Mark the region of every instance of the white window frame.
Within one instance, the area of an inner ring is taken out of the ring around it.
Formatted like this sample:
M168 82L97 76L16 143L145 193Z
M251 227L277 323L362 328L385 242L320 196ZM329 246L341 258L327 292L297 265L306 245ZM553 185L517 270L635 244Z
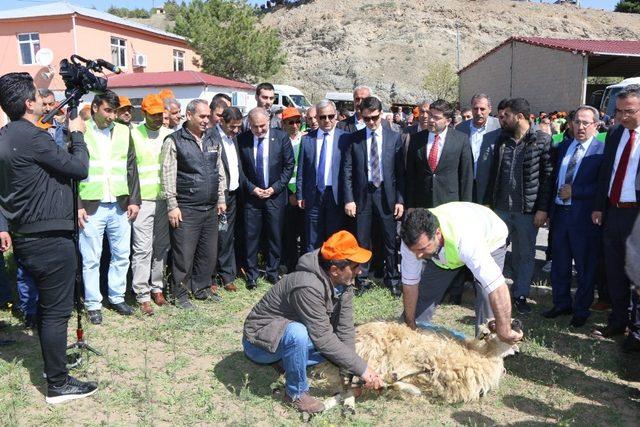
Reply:
M111 36L110 41L110 45L112 57L111 58L115 66L122 68L127 68L127 40L116 36ZM117 61L114 61L114 54L113 49L118 48Z
M177 50L179 49L174 49L173 52L173 71L180 71L184 71L185 67L185 51ZM181 70L177 67L178 63L178 61L181 62L182 68Z
M18 52L20 60L20 65L37 65L36 61L35 56L39 49L41 48L40 43L39 32L30 32L28 33L21 33L17 34L18 48ZM24 44L28 44L30 48L30 52L32 61L31 63L27 63L23 61L22 52L21 46ZM25 41L20 41L20 36L29 36L29 40ZM37 38L38 49L35 49L36 40L32 39L34 34Z

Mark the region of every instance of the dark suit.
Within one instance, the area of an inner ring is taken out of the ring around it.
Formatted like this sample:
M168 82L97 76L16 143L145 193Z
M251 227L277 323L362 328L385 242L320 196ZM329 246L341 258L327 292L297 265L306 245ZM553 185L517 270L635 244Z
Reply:
M353 133L357 131L356 124L356 119L357 115L355 112L352 116L340 121L336 124L336 128L341 130L345 132L346 133Z
M612 306L612 310L608 322L609 326L617 330L623 330L629 323L630 281L624 270L626 249L625 244L627 238L630 234L635 220L639 211L638 207L620 207L612 206L609 200L609 185L614 176L615 157L621 139L625 134L625 128L619 125L609 130L605 142L604 156L599 173L597 194L593 209L604 213L603 227L604 256L607 284ZM638 184L639 174L635 176L636 187L635 196L636 202L640 201L640 193ZM636 145L640 136L636 134ZM629 173L629 165L626 172Z
M266 269L267 279L272 281L277 280L282 246L282 228L284 224L284 214L287 201L287 185L292 175L294 166L294 158L292 146L288 136L285 132L272 128L269 131L268 168L268 179L267 188L273 188L274 194L266 199L259 198L253 194L254 189L260 186L256 171L254 151L254 136L251 131L243 132L238 138L240 157L245 179L243 181L244 185L245 205L244 217L247 263L247 279L251 281L257 280L258 276L257 256L263 224L265 225L267 242Z
M603 160L604 143L593 138L579 165L571 184L571 205L558 204L557 200L552 204L550 215L554 225L553 234L551 279L554 307L558 310L573 309L574 316L584 318L589 317L589 308L593 302L594 288L600 250L600 228L592 222L591 217L594 207L598 178L598 172ZM563 160L568 163L573 152L566 153L573 143L572 139L563 141L557 148L557 161L555 165L553 182L556 193L566 181L558 182L559 174ZM572 265L573 260L578 272L578 285L573 303L571 297Z
M319 129L304 136L301 141L296 178L296 199L305 201L305 240L307 244L305 252L318 248L330 236L344 226L345 216L340 192L339 175L341 156L341 150L348 145L349 139L348 134L341 130L336 128L333 135L332 158L325 161L331 164L332 176L331 185L326 187L323 193L319 191L316 184L318 158L320 154L317 149L316 145L318 134L323 135L323 131Z
M350 135L349 144L344 147L340 168L342 192L344 203L356 202L356 236L360 245L366 248L371 248L372 224L374 215L381 224L383 239L383 251L385 255L385 284L390 285L396 285L400 282L397 266L396 221L393 215L396 204L404 204L404 166L403 145L401 135L384 126L382 126L382 149L379 155L382 168L382 183L377 189L369 181L368 175L369 169L369 154L367 146L367 127ZM369 265L362 267L361 279L367 277Z
M407 154L406 177L406 199L408 208L422 207L427 208L437 207L442 204L455 201L472 201L473 177L473 162L471 149L464 134L449 127L446 133L441 155L435 172L429 167L427 147L429 131L425 130L412 135L409 144Z

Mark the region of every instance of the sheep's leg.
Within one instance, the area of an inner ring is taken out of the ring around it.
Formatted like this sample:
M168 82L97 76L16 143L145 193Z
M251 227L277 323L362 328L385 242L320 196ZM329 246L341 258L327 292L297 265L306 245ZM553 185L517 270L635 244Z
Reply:
M355 415L356 411L355 406L355 396L352 389L348 389L343 395L343 402L342 413L344 416L351 415Z
M330 410L331 409L339 405L343 404L344 400L344 399L341 393L338 393L333 396L324 400L323 405L324 403L324 411Z
M407 383L399 381L398 381L394 383L387 386L387 387L392 388L397 391L398 391L409 394L413 396L421 396L421 392L419 388L414 385Z

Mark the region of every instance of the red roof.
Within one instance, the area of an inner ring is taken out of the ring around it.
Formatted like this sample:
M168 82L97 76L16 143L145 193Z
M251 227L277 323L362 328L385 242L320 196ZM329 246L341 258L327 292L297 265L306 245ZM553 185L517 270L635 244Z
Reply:
M108 77L108 87L113 88L138 87L155 87L178 86L201 86L205 85L226 87L251 90L255 90L255 87L247 83L228 79L200 72L192 71L175 71L173 72L153 72L125 73L118 75L112 75Z
M465 70L478 62L485 57L509 43L515 41L548 48L567 51L574 51L587 54L602 55L635 56L640 56L640 40L602 40L580 39L564 39L537 37L511 37L485 54L475 60L460 70L459 73Z

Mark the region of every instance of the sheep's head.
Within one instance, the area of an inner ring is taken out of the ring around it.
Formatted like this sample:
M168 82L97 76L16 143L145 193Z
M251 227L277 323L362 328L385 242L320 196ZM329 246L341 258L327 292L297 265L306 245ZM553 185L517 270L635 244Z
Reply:
M517 354L519 351L518 345L511 345L500 340L496 333L495 319L490 319L487 323L479 326L479 332L473 346L487 356L492 357L499 357L504 358L508 356ZM520 331L522 328L522 322L518 319L512 319L511 328L516 331Z

